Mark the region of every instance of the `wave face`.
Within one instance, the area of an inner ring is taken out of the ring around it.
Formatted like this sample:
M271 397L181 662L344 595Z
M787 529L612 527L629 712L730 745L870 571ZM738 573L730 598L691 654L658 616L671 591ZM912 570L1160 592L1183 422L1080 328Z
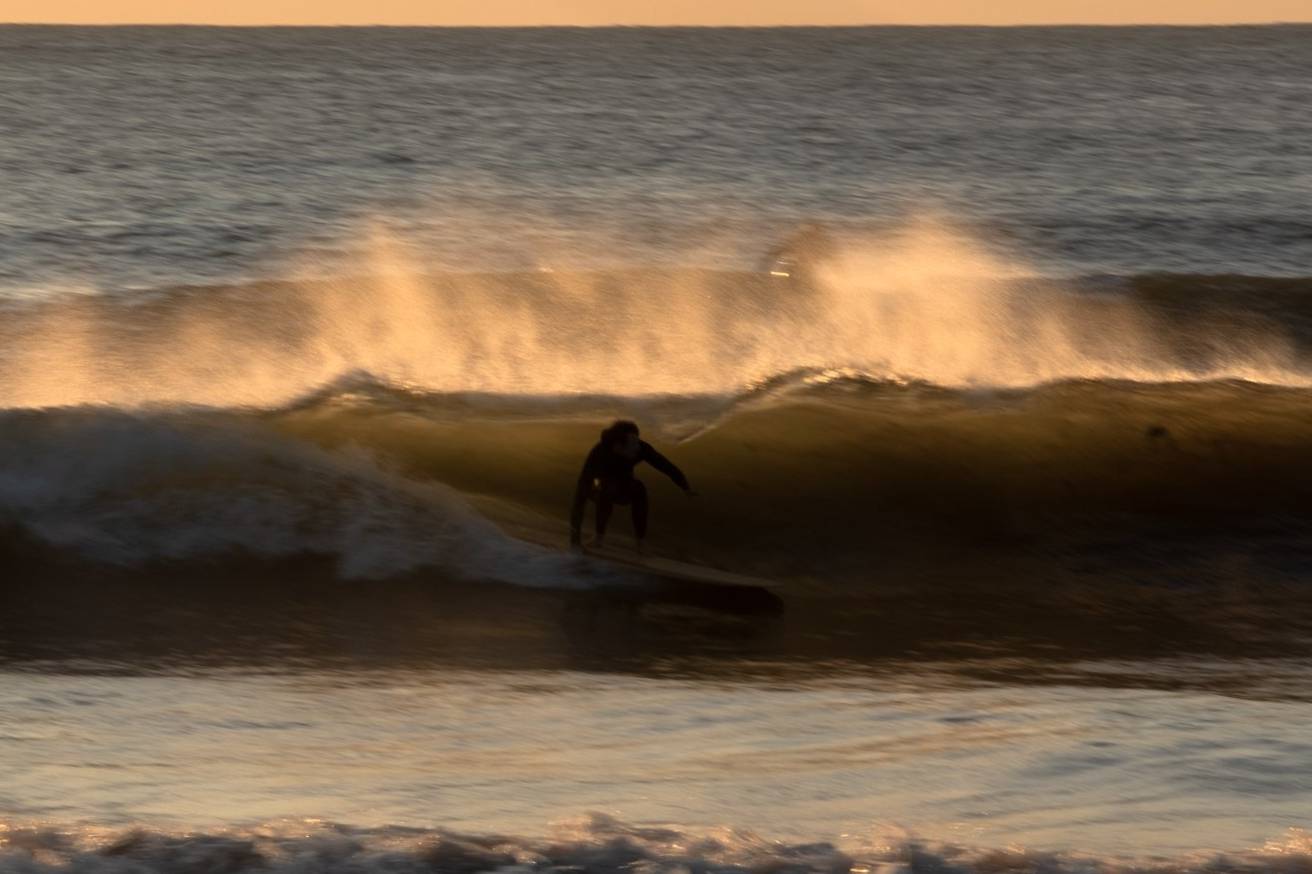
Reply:
M459 576L563 586L569 577L553 554L509 538L496 524L534 540L564 542L564 515L580 460L608 416L629 415L648 423L648 435L686 470L704 498L688 503L652 471L658 548L686 558L792 577L868 579L873 567L921 555L999 549L1020 553L1085 554L1093 541L1107 560L1149 559L1183 541L1250 553L1257 542L1291 574L1301 568L1302 532L1312 494L1312 425L1305 414L1310 390L1231 381L1200 383L1067 382L1030 389L979 391L805 374L730 398L613 398L533 399L421 393L356 378L275 410L57 408L0 412L0 516L18 539L108 565L314 555L333 557L342 577L384 577L425 569Z
M250 871L457 872L556 872L703 871L726 872L790 871L799 874L843 874L870 871L950 871L965 874L1003 870L1039 870L1051 872L1149 872L1165 874L1203 869L1219 873L1300 870L1312 862L1308 837L1294 829L1287 840L1245 853L1173 859L1103 858L1020 849L978 850L957 846L927 844L904 836L843 846L825 841L795 842L771 840L745 830L722 828L704 832L676 828L630 825L596 813L588 818L559 825L551 837L534 839L505 835L479 835L411 828L365 829L309 823L277 823L251 830L177 834L156 831L91 828L71 832L9 824L0 851L0 873L71 872L90 874L128 870L150 874L217 870L234 874Z

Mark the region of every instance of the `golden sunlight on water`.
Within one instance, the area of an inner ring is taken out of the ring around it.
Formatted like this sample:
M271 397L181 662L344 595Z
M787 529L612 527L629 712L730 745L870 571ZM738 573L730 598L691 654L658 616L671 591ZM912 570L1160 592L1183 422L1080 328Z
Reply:
M880 378L913 379L949 386L1026 386L1055 380L1105 378L1156 381L1227 378L1304 385L1307 377L1292 367L1286 344L1274 327L1219 338L1225 353L1201 366L1174 362L1132 301L1110 298L1096 303L1033 279L1024 266L998 256L958 231L926 219L879 240L847 239L811 282L745 272L635 270L590 272L546 270L507 274L427 274L405 242L370 229L358 279L313 280L175 292L130 305L80 295L30 307L14 317L16 334L0 369L0 398L6 406L180 403L265 406L283 403L346 374L365 372L382 382L427 391L548 395L582 393L624 395L726 393L799 369L834 369Z
M912 822L920 839L987 845L1082 847L1107 855L1150 847L1173 854L1204 846L1238 852L1278 838L1282 823L1297 821L1298 778L1274 773L1264 779L1289 791L1261 812L1238 815L1245 788L1305 746L1298 727L1309 706L1301 702L1247 702L1245 713L1223 698L1201 693L1074 687L1017 687L919 682L923 677L716 684L562 671L500 673L446 669L277 674L193 671L184 676L6 675L4 699L41 718L19 725L0 716L0 760L30 812L57 811L66 819L211 828L310 815L332 822L533 833L543 827L542 811L599 811L636 822L728 823L780 837L821 836L853 842L906 833L898 823ZM18 767L35 758L48 764L38 769ZM1234 751L1229 759L1213 755L1222 745Z

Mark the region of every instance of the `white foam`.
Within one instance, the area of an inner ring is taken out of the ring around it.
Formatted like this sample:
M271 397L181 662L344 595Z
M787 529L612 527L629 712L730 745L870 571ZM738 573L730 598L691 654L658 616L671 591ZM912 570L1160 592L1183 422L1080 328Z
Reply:
M564 556L507 537L495 525L475 512L454 490L435 482L418 482L390 474L361 452L329 453L261 430L198 413L189 416L141 415L93 409L0 413L0 513L43 542L101 562L132 564L157 560L218 558L235 553L274 558L311 554L335 556L342 577L379 577L427 568L464 579L494 580L523 585L582 586Z
M1049 874L1172 874L1202 870L1215 874L1305 871L1312 862L1312 844L1306 834L1292 829L1287 840L1242 854L1220 855L1204 852L1180 858L1137 859L1035 851L1020 847L978 848L926 843L905 834L890 837L794 842L772 840L749 831L725 827L696 829L626 824L603 814L560 822L546 838L460 834L441 829L393 828L363 829L312 821L281 821L244 829L204 833L85 826L67 829L0 821L0 874L198 874L202 872L296 874L339 872L354 874L579 874L898 874L1021 871Z

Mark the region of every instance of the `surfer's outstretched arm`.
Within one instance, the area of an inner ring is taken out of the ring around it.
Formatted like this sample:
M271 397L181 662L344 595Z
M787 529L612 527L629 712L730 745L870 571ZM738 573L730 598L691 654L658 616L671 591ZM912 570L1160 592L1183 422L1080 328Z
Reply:
M686 492L690 491L690 486L686 477L680 469L672 462L653 448L650 444L643 442L641 446L641 460L646 462L670 478L678 487Z
M589 452L579 476L571 507L570 520L570 543L574 546L581 545L581 531L586 504L594 485L594 481L600 469L600 460L604 447L600 443Z

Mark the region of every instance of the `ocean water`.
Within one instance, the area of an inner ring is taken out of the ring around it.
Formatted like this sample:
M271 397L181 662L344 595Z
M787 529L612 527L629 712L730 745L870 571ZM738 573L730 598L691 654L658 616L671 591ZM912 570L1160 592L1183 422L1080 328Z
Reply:
M1306 275L1312 254L1308 213L1310 143L1308 26L1236 28L967 28L527 30L38 28L0 30L4 191L0 206L5 286L37 290L59 284L106 289L217 281L286 270L288 260L337 261L375 220L402 234L437 264L521 266L584 258L612 263L695 262L714 267L755 262L766 241L805 219L895 226L926 212L964 221L1048 272Z
M514 30L0 27L0 872L444 872L1303 871L1312 861L1312 589L1312 27L1175 28L537 29ZM653 554L772 581L771 594L659 588L639 572L566 554L566 511L581 460L608 420L634 417L701 493L689 502L652 470Z

